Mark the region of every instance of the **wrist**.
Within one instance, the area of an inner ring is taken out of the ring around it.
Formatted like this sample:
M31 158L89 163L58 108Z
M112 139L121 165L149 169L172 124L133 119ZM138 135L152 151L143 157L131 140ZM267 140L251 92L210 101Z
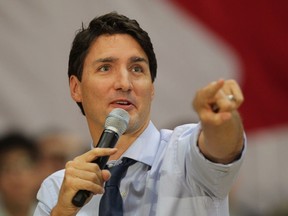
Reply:
M74 216L76 215L78 211L76 211L70 212L66 210L68 209L64 209L62 208L61 210L61 207L55 206L52 210L50 216Z

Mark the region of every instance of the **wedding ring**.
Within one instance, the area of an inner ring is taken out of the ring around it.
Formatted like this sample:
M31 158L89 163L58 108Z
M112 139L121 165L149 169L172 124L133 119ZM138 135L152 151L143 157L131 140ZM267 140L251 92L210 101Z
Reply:
M231 95L227 95L227 99L231 101L236 101L235 97L233 96L235 95L229 94Z

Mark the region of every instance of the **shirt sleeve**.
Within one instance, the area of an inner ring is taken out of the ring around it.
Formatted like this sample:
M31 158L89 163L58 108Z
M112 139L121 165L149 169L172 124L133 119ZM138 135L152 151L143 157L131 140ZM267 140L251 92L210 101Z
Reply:
M187 175L190 182L195 182L207 192L211 196L223 199L227 196L235 180L238 175L244 156L246 149L246 138L244 133L244 147L241 154L240 158L229 164L214 163L204 157L199 148L197 142L201 128L200 123L196 129L194 133L190 137L190 148L189 155L186 160L187 172L192 175Z
M49 216L53 208L56 204L58 200L58 195L62 182L63 178L62 175L63 171L59 171L54 174L53 174L46 179L45 179L40 188L37 194L37 198L38 202L36 208L34 212L34 216Z

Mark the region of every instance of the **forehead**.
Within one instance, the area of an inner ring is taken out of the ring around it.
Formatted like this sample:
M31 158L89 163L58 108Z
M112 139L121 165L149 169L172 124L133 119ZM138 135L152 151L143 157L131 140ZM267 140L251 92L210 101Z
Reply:
M12 165L15 164L24 163L27 161L31 161L32 159L31 155L30 154L27 150L23 149L10 149L4 152L6 153L2 154L1 153L0 163L1 161L0 168L5 165L8 164Z
M89 60L92 60L96 58L111 57L123 58L127 57L129 58L132 56L138 56L144 58L148 61L148 58L146 54L139 43L131 36L127 34L116 34L110 35L106 34L98 37L92 44L90 48L87 56L86 59L93 58Z

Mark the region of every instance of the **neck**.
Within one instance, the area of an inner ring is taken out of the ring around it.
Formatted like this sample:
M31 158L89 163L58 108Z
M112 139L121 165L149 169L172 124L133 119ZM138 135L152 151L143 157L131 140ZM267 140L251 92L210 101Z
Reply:
M120 136L115 146L118 150L115 154L110 157L109 160L117 160L132 144L137 138L139 136L134 136L130 134L122 134L124 135ZM100 139L102 133L104 132L102 131L101 130L101 134L95 133L94 133L92 138L93 140L93 146L96 147Z
M147 127L148 126L150 121L147 121L146 123L142 125L143 126L139 128L134 130L130 128L131 129L128 128L126 132L121 136L117 142L116 146L115 146L118 150L116 153L111 156L110 156L109 160L116 160L120 158L121 156L134 142L143 132ZM103 131L103 129L99 129L97 130L91 130L95 132L93 133L91 133L94 145L95 148L97 144Z
M118 150L116 153L110 156L109 160L115 160L119 159L124 152L130 147L137 138L139 136L123 135L119 138L119 139L116 145L116 147Z

